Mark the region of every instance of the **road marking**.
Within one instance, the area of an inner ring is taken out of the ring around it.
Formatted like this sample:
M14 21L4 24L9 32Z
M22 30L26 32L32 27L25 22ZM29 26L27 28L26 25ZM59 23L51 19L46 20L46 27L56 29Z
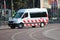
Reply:
M29 34L30 37L34 40L39 40L37 38L33 37L33 34L38 32L42 30L38 30L36 31L35 31Z
M14 40L15 40L14 37L19 34L26 32L24 31L16 33L13 35L12 35L11 39Z
M39 30L39 28L37 29L36 30L34 29L34 31L33 31L30 29L30 30L28 30L29 31L31 30L32 32L29 35L33 40L38 40L37 38L33 37L33 34L36 33L42 30ZM18 33L16 33L14 35L12 35L12 37L11 37L12 40L15 40L15 36L17 36L19 34L26 32L26 31L23 31L23 32L18 32ZM42 29L44 29L43 27Z
M28 35L34 40L38 40L38 39L33 37L33 34L37 32L36 30L35 32L33 32L30 34Z
M47 34L51 31L59 29L57 28L54 28L50 29L46 31L43 32L43 36L44 34L45 36L56 40L55 38L49 37Z

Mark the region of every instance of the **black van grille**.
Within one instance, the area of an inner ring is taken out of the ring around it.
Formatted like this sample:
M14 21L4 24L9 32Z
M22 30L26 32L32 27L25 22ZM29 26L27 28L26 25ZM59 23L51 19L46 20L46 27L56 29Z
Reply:
M9 21L9 23L13 23L13 21Z

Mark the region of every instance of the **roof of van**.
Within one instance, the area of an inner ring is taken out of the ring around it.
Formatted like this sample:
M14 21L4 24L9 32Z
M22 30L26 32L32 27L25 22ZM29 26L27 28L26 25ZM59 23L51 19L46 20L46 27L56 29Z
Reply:
M28 9L20 9L17 11L18 13L21 12L47 12L47 9L45 8L32 8Z

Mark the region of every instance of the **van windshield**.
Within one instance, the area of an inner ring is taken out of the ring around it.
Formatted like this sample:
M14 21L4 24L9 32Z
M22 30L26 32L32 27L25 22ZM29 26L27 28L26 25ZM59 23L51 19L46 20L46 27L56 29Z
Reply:
M23 12L22 13L18 13L13 17L16 18L20 18L22 16Z

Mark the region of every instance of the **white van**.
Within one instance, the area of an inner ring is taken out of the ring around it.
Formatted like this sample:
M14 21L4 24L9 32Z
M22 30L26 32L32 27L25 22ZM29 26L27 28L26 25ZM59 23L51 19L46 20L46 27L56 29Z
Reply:
M8 24L13 30L15 27L22 28L26 26L29 27L29 26L35 28L37 26L43 27L47 24L49 19L48 18L48 14L47 9L43 8L33 8L29 9L22 9L18 10L16 14L13 18L9 18L8 23Z

